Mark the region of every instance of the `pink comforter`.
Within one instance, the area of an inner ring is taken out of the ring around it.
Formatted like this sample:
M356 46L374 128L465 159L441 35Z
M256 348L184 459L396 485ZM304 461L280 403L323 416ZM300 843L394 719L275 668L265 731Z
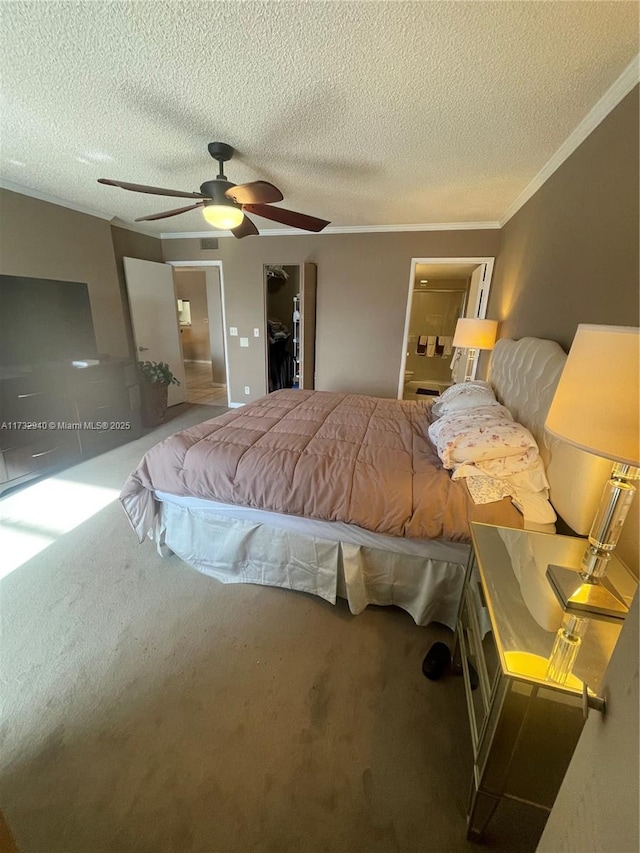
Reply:
M336 393L293 390L283 390L174 435L152 448L126 482L120 499L141 541L148 529L157 508L153 496L154 490L330 521L342 521L387 535L420 539L469 540L469 519L522 527L521 518L508 500L475 507L463 482L451 480L428 437L429 404Z

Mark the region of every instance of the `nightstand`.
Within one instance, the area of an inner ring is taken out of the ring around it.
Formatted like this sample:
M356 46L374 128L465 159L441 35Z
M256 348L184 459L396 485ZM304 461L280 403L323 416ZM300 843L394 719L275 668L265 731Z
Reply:
M467 814L468 839L479 841L501 798L510 798L550 812L585 721L583 689L587 684L590 696L596 694L623 623L590 619L572 670L564 685L546 679L547 664L564 614L545 575L548 563L578 568L586 540L575 537L553 535L471 523L472 543L455 636L453 658L462 667L474 755L473 774ZM618 559L613 556L607 575L630 604L638 583Z

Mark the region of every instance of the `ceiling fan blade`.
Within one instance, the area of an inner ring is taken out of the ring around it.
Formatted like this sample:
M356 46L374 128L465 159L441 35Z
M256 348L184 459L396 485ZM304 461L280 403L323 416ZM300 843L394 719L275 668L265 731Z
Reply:
M131 183L102 178L97 181L105 185L113 186L122 188L126 190L158 195L178 197L204 199L209 197L200 193L186 192Z
M254 223L245 215L243 220L239 226L230 232L237 238L240 239L244 237L259 234L258 230Z
M283 196L280 190L271 183L263 181L256 181L245 184L237 185L225 191L225 195L240 204L272 203L283 200Z
M171 217L203 206L205 202L198 202L194 204L184 207L142 217L135 219L136 222L156 220Z
M264 204L243 204L243 210L283 224L309 231L318 232L324 229L331 222L282 208L274 207Z

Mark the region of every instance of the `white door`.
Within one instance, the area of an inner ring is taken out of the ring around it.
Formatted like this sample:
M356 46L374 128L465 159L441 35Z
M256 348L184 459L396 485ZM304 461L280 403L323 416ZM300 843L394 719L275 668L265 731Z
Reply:
M185 401L186 395L186 384L178 321L177 302L171 265L126 257L123 258L137 360L166 362L181 384L168 386L168 405L172 406Z
M483 263L472 271L464 316L468 318L485 318L489 292L488 269L487 263ZM463 351L452 361L452 380L457 383L464 381L467 364L467 352ZM471 373L473 379L476 375L479 357L479 353L476 354Z
M486 309L486 301L483 306L484 295L485 297L484 289L482 285L484 276L486 273L486 264L482 264L472 271L465 313L465 317L470 318L484 318Z

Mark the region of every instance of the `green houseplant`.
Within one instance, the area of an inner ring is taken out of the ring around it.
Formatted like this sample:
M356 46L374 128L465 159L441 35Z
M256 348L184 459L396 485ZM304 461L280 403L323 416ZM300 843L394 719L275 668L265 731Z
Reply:
M166 362L138 361L138 370L140 381L141 411L142 422L146 426L155 426L164 422L167 409L168 387L172 384L180 385L180 381L174 376Z

